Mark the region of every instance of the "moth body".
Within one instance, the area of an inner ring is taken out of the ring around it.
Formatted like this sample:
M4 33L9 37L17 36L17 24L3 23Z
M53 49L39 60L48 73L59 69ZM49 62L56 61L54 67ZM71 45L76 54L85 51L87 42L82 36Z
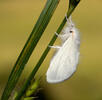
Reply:
M71 77L76 70L77 65L78 63L79 57L80 39L79 32L75 27L75 26L71 20L71 18L68 22L67 20L68 25L63 29L65 30L63 30L61 35L58 35L56 32L56 34L60 39L61 37L62 43L62 45L60 46L51 46L49 47L56 48L57 50L57 51L55 55L53 57L50 63L50 65L46 74L47 78L47 82L50 83L55 83L64 82L62 81L66 80Z

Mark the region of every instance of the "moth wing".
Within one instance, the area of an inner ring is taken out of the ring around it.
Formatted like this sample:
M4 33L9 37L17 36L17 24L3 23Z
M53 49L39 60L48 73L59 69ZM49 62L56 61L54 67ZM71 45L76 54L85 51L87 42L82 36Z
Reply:
M51 61L51 62L46 75L47 75L47 82L52 83L57 83L62 82L67 79L75 72L77 63L78 63L78 58L79 54L76 52L78 52L76 47L75 47L74 43L72 39L72 37L70 37L63 45L56 54Z

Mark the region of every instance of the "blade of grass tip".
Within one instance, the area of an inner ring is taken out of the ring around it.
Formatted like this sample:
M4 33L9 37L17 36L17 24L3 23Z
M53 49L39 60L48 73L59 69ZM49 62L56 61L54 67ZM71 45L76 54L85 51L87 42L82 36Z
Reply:
M40 59L29 76L27 80L19 92L15 100L18 100L20 97L23 96L23 93L26 91L26 89L27 89L32 79L33 79L36 73L40 67L41 64L42 64L49 51L51 49L48 47L45 50ZM77 6L80 1L80 0L78 0L78 1L74 0L74 1L73 0L71 1L71 0L70 0L70 2L69 2L69 9L67 13L67 17L69 17ZM57 32L59 34L63 28L66 22L66 17L63 20L58 29L57 29ZM49 45L53 45L56 39L57 39L57 36L55 35L52 38L49 44ZM73 2L76 1L75 3L73 3ZM75 4L73 5L73 4ZM73 1L73 2L72 1Z
M28 39L20 55L17 60L16 64L15 64L11 73L8 79L8 81L5 88L1 98L1 100L8 100L9 97L13 89L14 89L17 82L24 68L26 63L28 62L29 58L31 55L39 40L42 35L42 34L47 26L57 6L59 2L59 0L47 0L47 2L37 22L35 25L35 26L32 31L29 38Z

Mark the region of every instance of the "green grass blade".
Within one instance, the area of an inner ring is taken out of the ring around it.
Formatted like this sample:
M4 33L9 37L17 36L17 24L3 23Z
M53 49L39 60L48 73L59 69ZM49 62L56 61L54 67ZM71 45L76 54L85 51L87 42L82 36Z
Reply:
M42 34L47 26L56 8L58 4L59 0L47 0L47 2L37 22L35 25L35 26L32 31L30 36L27 41L20 55L17 60L16 64L14 66L12 71L10 75L7 83L1 98L1 100L8 100L9 97L17 82L23 70L26 63L28 62L29 58L31 55L39 40L42 35Z
M16 100L20 99L21 95L22 97L24 93L29 85L31 81L34 77L36 73L40 67L40 66L43 62L48 53L50 49L51 48L47 47L42 55L40 59L34 68L32 72L23 86L20 91L17 97L16 96ZM73 0L75 1L71 0L70 0L69 5L69 9L67 13L67 17L69 17L77 6L80 1L81 0ZM58 35L59 34L63 28L66 22L66 17L65 17L62 22L58 29L57 30ZM53 45L55 41L57 38L57 37L58 36L54 35L51 40L49 44L49 45Z

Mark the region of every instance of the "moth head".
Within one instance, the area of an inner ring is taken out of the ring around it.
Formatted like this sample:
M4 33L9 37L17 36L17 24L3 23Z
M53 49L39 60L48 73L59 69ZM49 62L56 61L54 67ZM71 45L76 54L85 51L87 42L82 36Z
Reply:
M72 21L71 15L68 20L67 18L67 32L72 34L73 33L75 32L75 25Z
M76 27L72 27L72 29L71 27L69 31L70 35L71 36L75 39L79 40L79 36L80 37L78 29Z
M71 15L68 20L67 18L67 24L64 30L63 31L64 34L68 34L70 36L74 36L72 37L77 38L79 34L78 35L78 31L76 27L75 26L75 25L72 20Z

